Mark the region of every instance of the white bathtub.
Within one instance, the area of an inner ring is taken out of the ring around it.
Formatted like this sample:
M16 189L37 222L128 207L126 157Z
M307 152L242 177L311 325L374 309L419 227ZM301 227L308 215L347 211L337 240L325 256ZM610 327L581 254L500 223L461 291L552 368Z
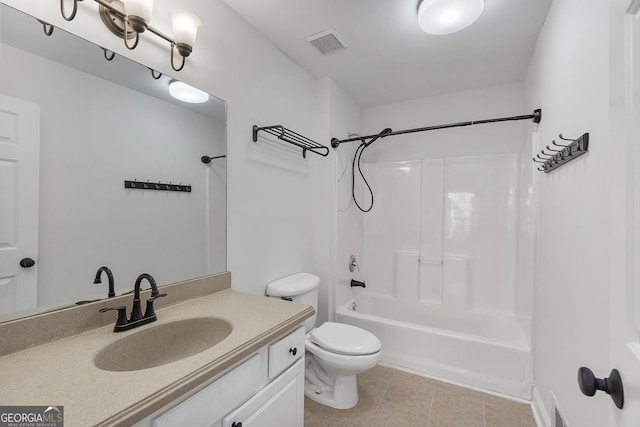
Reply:
M453 312L450 308L445 309L440 305L398 301L393 298L363 292L357 297L355 312L352 301L337 312L337 321L360 327L376 335L383 343L382 364L406 369L432 376L524 399L531 399L532 375L530 347L518 321L515 317L468 311Z

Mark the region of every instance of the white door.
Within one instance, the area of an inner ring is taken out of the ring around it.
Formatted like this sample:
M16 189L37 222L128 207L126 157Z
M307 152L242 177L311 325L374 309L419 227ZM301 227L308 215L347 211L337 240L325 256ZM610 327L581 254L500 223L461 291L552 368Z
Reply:
M38 105L0 94L0 315L37 306L37 261L38 239L40 116L40 109ZM35 261L35 265L28 267L31 263L28 259Z
M612 138L620 138L618 142L624 158L619 158L619 163L626 171L617 182L624 188L620 193L626 201L617 206L613 205L612 239L610 295L611 367L619 370L622 380L624 395L624 405L621 410L612 405L612 426L621 427L640 427L640 164L640 82L640 0L615 0L613 11L613 22L623 22L619 15L624 14L624 65L625 69L623 117L616 118L616 101L613 108ZM626 211L626 219L622 219L616 229L615 222L617 209ZM622 37L620 28L620 38L615 37L616 29L612 28L613 39L612 51L615 56L616 42ZM617 133L615 128L618 123L624 123L624 134ZM616 164L612 164L612 174L615 174ZM615 93L616 82L612 84L613 93Z

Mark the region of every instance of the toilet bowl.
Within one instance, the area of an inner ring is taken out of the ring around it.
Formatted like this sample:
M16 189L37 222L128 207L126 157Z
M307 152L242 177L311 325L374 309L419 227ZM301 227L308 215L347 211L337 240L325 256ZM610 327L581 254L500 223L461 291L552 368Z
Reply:
M305 344L306 351L305 394L313 400L328 406L339 409L347 409L355 406L358 402L357 384L356 375L364 372L377 365L381 358L381 342L372 334L362 329L350 325L328 322L312 330L306 335ZM321 340L317 338L318 334L322 336Z
M348 409L358 404L357 380L355 376L373 367L381 360L382 344L376 336L365 330L354 326L331 322L326 322L315 328L316 314L305 322L306 335L305 340L305 395L316 402L338 409ZM268 284L266 292L267 296L312 305L316 311L319 280L317 276L306 273L299 273L276 280Z

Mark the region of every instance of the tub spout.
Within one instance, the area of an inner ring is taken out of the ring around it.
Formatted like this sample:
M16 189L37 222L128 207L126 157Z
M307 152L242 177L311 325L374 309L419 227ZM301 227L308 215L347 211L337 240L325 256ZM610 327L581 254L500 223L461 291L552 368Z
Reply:
M366 288L366 285L364 281L357 281L352 279L350 283L350 286L353 287L359 287Z

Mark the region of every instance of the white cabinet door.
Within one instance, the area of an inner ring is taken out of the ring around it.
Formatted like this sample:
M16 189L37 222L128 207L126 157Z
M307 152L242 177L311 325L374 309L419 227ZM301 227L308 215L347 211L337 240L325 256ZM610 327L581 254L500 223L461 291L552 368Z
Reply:
M27 258L37 262L38 240L39 176L40 116L39 105L0 94L0 315L37 306L37 264L28 267L30 262ZM24 267L20 265L23 258L26 263Z
M183 426L200 427L209 427L221 419L224 415L244 401L266 383L266 373L261 362L266 358L256 354L241 365L179 404L152 421L152 427L179 427Z
M304 359L300 359L296 363L247 402L236 410L231 413L223 419L223 427L302 427L304 422Z

